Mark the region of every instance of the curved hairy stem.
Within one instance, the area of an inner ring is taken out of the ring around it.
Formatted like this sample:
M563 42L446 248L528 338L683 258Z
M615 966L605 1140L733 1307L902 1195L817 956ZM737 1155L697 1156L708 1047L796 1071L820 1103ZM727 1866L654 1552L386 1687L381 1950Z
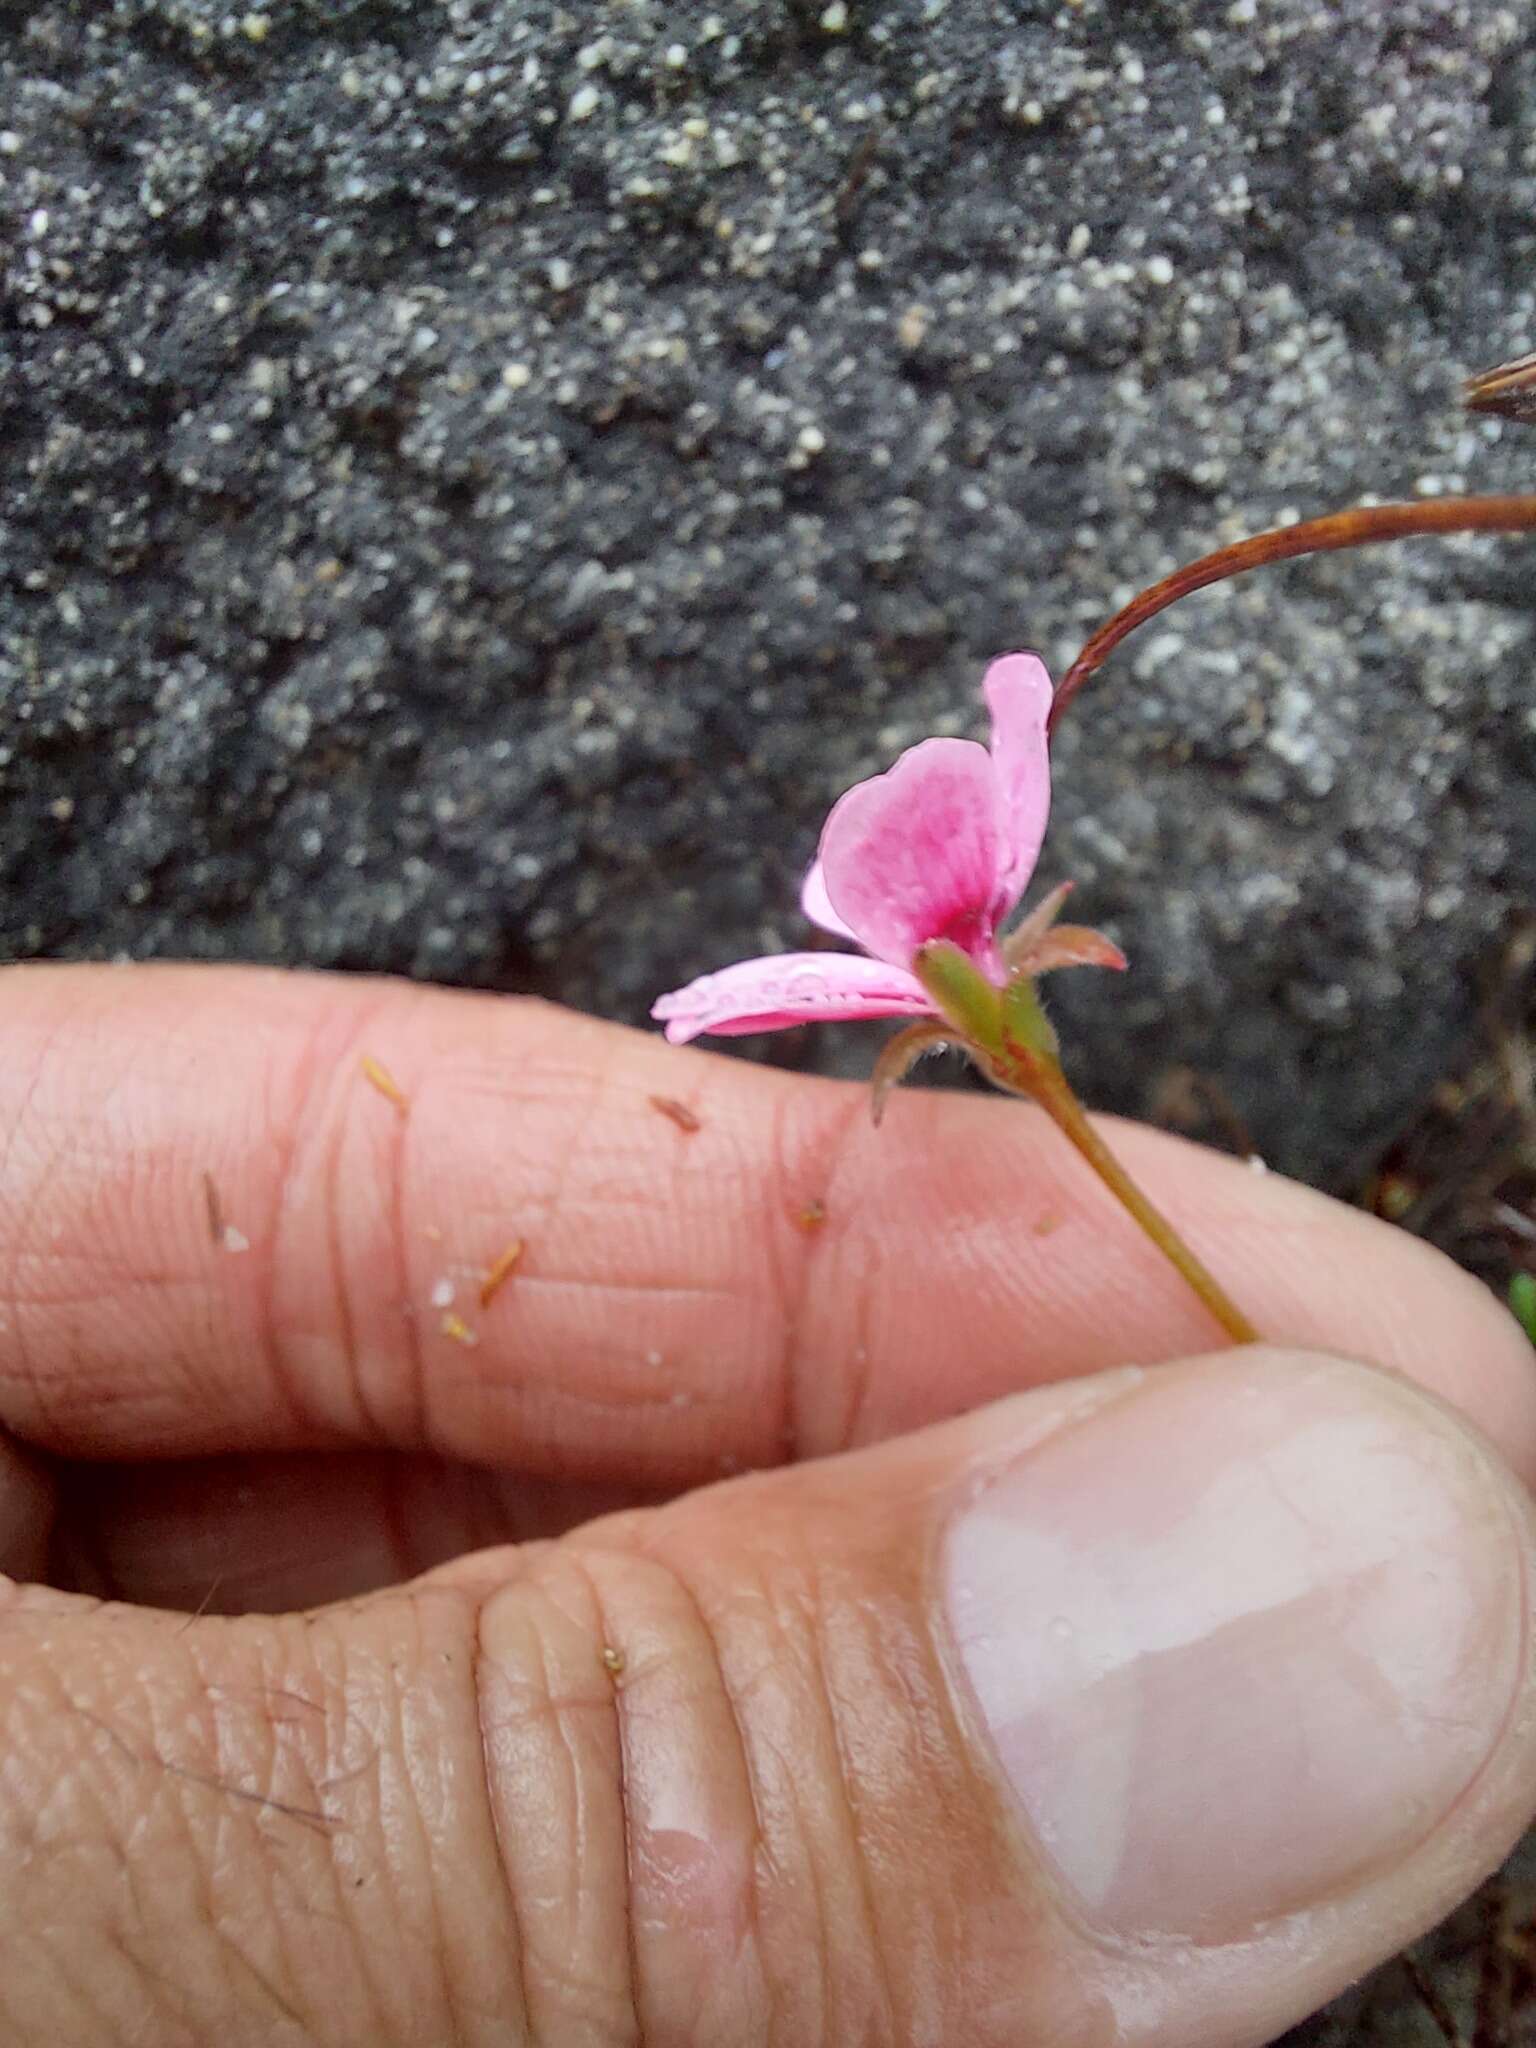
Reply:
M1206 554L1143 591L1091 637L1063 677L1052 704L1047 727L1052 731L1080 688L1122 640L1183 596L1264 564L1324 552L1338 551L1379 541L1464 532L1524 532L1536 530L1536 494L1444 498L1356 508L1262 533Z

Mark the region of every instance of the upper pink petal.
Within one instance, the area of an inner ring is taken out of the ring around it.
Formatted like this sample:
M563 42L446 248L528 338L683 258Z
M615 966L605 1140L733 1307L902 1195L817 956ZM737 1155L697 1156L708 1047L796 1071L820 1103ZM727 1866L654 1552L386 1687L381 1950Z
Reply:
M982 687L992 719L991 751L1001 792L1007 846L1001 883L1006 900L997 913L1003 917L1021 897L1035 866L1046 829L1050 802L1050 780L1046 725L1053 694L1049 673L1037 655L1018 651L999 658L987 668Z
M854 786L836 803L823 830L820 853L830 905L861 945L881 959L906 967L923 943L946 937L971 954L987 971L998 972L995 938L1008 850L997 773L992 756L976 742L937 737L904 752L890 771Z
M801 893L801 909L807 919L833 935L858 942L856 936L837 914L833 908L827 891L823 864L819 857L814 861L803 882Z
M732 1035L787 1028L801 1023L935 1014L932 1003L917 978L902 968L859 956L808 952L767 956L742 962L705 976L657 1000L650 1014L664 1023L668 1041L681 1044L701 1034Z

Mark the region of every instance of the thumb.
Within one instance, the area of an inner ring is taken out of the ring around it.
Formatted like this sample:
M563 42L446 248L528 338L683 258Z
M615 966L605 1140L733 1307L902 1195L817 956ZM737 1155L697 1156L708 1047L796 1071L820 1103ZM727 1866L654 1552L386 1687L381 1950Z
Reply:
M1459 1419L1402 1380L1319 1356L1248 1350L1038 1390L898 1442L597 1523L556 1544L480 1554L388 1595L303 1617L187 1621L16 1588L0 1608L0 1895L8 1900L8 2042L610 2043L1079 2043L1262 2043L1447 1910L1514 1841L1536 1786L1536 1724L1526 1652L1531 1515L1515 1481Z

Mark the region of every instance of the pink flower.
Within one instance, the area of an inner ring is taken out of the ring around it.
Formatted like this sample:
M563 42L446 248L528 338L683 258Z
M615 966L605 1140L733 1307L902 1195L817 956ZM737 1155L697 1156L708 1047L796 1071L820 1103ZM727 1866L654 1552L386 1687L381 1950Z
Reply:
M1067 889L1058 889L1007 940L1001 935L1034 870L1050 810L1046 722L1053 690L1044 664L1032 653L1012 653L991 663L982 684L992 723L991 746L953 738L931 738L904 752L890 770L849 789L832 808L802 892L802 907L811 922L861 947L864 953L796 952L748 960L707 975L657 1000L652 1012L675 1044L705 1033L736 1035L821 1021L890 1017L943 1019L911 965L921 947L949 940L998 988L1014 977L1072 964L1125 965L1110 941L1076 927L1052 927Z

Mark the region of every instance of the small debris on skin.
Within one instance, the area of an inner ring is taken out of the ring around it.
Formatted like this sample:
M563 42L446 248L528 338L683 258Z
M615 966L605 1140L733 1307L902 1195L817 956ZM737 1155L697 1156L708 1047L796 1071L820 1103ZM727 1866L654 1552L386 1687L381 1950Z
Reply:
M601 1653L604 1666L609 1673L616 1677L623 1673L627 1661L623 1651L611 1645L604 1645Z
M403 1115L408 1109L407 1097L387 1069L372 1054L364 1054L360 1061L360 1071L369 1084Z
M211 1172L204 1170L202 1180L206 1212L210 1237L215 1244L222 1244L224 1240L225 1222L219 1193Z
M441 1228L434 1224L426 1224L422 1230L422 1235L428 1241L435 1244L441 1243L443 1239L443 1233Z
M455 1286L451 1277L444 1275L436 1281L431 1291L430 1300L433 1307L440 1309L447 1309L452 1305L455 1295Z
M496 1258L485 1274L479 1290L479 1297L482 1308L489 1308L497 1294L519 1263L524 1248L522 1239L512 1239Z
M474 1348L480 1341L478 1334L456 1312L450 1311L442 1316L440 1326L441 1334L467 1348Z
M1249 1169L1253 1174L1260 1176L1267 1174L1269 1170L1266 1161L1257 1153L1250 1153L1246 1162Z
M648 1098L652 1106L686 1134L694 1134L702 1128L701 1120L690 1107L677 1099L652 1093Z
M1032 1234L1037 1237L1047 1237L1060 1228L1064 1220L1063 1216L1058 1212L1049 1211L1042 1214L1032 1226Z
M222 1231L221 1241L224 1249L231 1254L241 1254L250 1251L250 1241L247 1236L232 1224L225 1224Z
M809 1202L797 1212L794 1220L797 1228L809 1235L819 1231L827 1222L827 1211L823 1202L817 1198Z

